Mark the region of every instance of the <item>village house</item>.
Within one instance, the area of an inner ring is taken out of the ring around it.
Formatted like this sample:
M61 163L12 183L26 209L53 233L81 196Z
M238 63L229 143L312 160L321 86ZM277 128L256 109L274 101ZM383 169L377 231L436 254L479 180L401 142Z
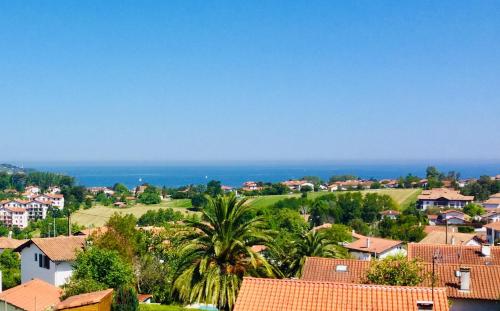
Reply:
M5 250L13 250L20 246L22 244L26 242L28 240L22 240L14 239L10 237L0 237L0 253L1 253Z
M344 181L339 181L329 185L328 187L329 191L333 192L334 191L344 191L354 189L370 189L371 185L373 182L372 181L360 180L348 180Z
M115 191L107 187L91 187L87 188L87 192L88 190L91 194L96 195L101 192L109 196L113 196L115 192Z
M387 210L380 212L381 218L381 219L388 218L386 219L396 220L398 216L399 218L400 213L399 211L391 210Z
M308 310L340 311L379 310L392 311L413 310L417 311L425 310L444 311L449 310L445 289L441 287L432 288L359 284L283 279L271 279L244 277L233 311L285 311Z
M257 191L262 190L262 187L258 186L259 185L255 182L251 181L247 181L243 183L242 191Z
M393 255L401 254L405 255L407 253L403 247L403 242L401 241L372 237L367 237L359 234L353 233L352 236L358 240L344 245L352 256L357 259L363 260L380 259Z
M37 278L56 286L60 286L66 283L70 277L73 271L73 265L76 258L76 252L85 246L85 237L81 236L62 236L51 238L32 238L15 249L20 252L21 258L21 282L24 283L30 280Z
M487 223L498 222L500 221L500 208L498 209L490 210L483 215L481 216L481 220Z
M467 223L470 218L469 216L462 212L458 210L445 210L440 213L437 219L438 223L442 224L455 225L463 225Z
M486 228L486 232L488 243L493 244L491 245L499 244L500 238L500 222L496 221L498 222L493 222L485 225L482 227Z
M62 293L61 289L40 279L34 279L17 286L9 289L1 293L0 294L0 311L34 311L53 310L60 301L60 297Z
M407 255L409 259L419 259L425 262L432 263L434 259L441 263L472 265L500 265L500 247L487 244L483 244L480 246L468 246L462 245L440 244L407 243Z
M481 246L481 240L473 233L463 233L455 232L451 232L446 233L445 231L433 231L427 234L419 243L424 244L445 244L456 245L477 246Z
M474 196L465 196L460 194L459 191L443 188L439 188L435 189L429 190L424 190L418 197L418 204L419 208L425 210L432 207L447 208L462 208L466 205L470 203L474 200Z
M314 184L308 181L304 180L287 180L289 181L285 181L281 183L286 186L292 191L299 191L304 187L310 187L313 191L315 188Z
M428 275L419 286L423 286L427 287L432 285L432 274L434 270L436 283L435 287L442 287L446 288L447 297L451 302L450 310L454 311L473 310L478 310L482 311L491 310L497 310L500 305L500 266L474 265L466 265L451 263L444 264L438 262L433 266L431 262L422 264L422 275ZM366 282L366 277L371 265L370 261L365 261L349 259L340 259L308 257L305 262L301 279L306 281L319 282L330 282L353 283L361 284Z
M28 226L28 213L25 207L21 207L25 202L23 201L12 200L0 202L0 220L5 226L12 227L17 227L22 229Z
M37 186L27 186L24 191L23 195L38 195L40 193L41 189Z
M496 193L496 194L491 195L488 200L484 201L482 204L485 209L500 209L500 193Z

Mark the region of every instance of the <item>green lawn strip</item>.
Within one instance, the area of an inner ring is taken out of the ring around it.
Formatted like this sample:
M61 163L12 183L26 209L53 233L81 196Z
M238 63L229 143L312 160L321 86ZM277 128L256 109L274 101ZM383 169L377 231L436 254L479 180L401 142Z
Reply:
M139 310L142 311L181 311L194 310L192 309L187 309L180 306L170 305L150 304L140 304L139 306Z

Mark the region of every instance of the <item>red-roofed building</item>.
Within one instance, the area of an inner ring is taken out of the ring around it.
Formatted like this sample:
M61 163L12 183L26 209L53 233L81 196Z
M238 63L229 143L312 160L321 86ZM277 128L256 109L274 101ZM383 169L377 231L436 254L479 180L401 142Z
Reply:
M449 208L462 208L466 205L470 203L474 200L474 196L464 196L458 191L452 189L442 188L435 189L429 190L424 190L418 197L418 205L421 209L425 210L430 207Z
M362 235L357 234L352 236L358 240L347 244L345 246L349 251L349 252L354 258L362 260L369 260L373 258L384 258L391 255L406 254L402 241L392 240L380 238L372 237L367 237Z
M311 281L283 279L244 278L233 311L344 311L383 310L388 311L425 310L444 311L449 310L445 289L440 287L433 288L415 287L390 286Z

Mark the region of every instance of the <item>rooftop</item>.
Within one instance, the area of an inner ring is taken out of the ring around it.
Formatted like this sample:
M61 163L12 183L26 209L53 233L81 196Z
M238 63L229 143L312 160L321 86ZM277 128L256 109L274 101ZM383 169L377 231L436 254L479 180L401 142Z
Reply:
M378 254L382 253L399 245L402 244L402 241L385 239L381 238L369 237L363 236L358 234L357 236L352 236L358 239L353 242L346 245L345 246L347 249L364 252L368 252ZM367 247L367 241L369 238L369 247Z
M83 248L85 244L85 236L59 236L61 237L47 238L33 238L27 241L23 244L16 248L16 251L20 251L24 248L34 244L47 256L54 262L68 261L72 261L76 259L77 250L79 250Z
M491 254L490 256L483 256L481 252L481 246L468 246L444 244L433 244L409 243L407 253L409 259L417 258L430 263L432 262L434 256L439 256L440 263L461 264L469 264L500 265L500 247L496 246L490 246Z
M56 309L63 309L74 308L94 304L98 303L108 296L113 294L113 289L108 289L104 290L72 296L62 301L57 304Z
M419 242L423 244L447 244L462 245L467 243L474 239L475 239L476 235L472 233L461 233L448 231L447 238L446 237L446 231L433 231L428 233L426 237Z
M316 310L329 311L340 310L344 311L357 310L383 310L388 311L417 310L417 301L432 301L432 289L423 287L407 287L325 282L283 279L244 278L235 306L233 311L277 311ZM440 311L449 310L445 288L434 288L434 311Z
M442 188L435 188L437 189L428 190L424 190L418 197L419 200L436 200L440 198L444 198L448 200L461 201L470 201L474 200L474 196L465 196L461 194L457 191L452 189Z
M0 249L14 249L18 247L24 243L28 241L26 240L21 240L5 237L0 237Z
M39 279L34 279L0 293L0 300L15 306L20 309L28 311L37 311L44 310L60 302L61 289Z

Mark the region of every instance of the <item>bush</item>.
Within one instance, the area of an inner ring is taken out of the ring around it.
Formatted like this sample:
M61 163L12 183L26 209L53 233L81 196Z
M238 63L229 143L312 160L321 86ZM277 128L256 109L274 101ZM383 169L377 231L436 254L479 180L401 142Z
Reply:
M458 232L463 233L472 233L474 232L474 228L469 226L458 226Z
M63 294L62 299L65 299L71 296L97 291L103 290L107 288L104 284L89 278L80 279L72 278L69 283L63 286Z
M135 311L139 309L139 301L138 303L137 293L133 287L120 287L116 292L112 306L112 311Z

